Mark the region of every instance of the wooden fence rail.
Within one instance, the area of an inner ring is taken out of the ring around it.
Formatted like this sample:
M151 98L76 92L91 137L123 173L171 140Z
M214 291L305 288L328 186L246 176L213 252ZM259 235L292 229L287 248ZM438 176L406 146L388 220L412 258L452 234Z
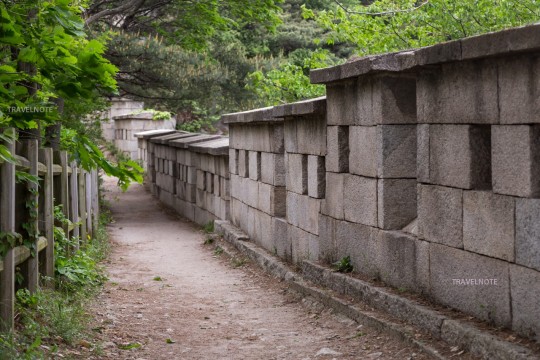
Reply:
M12 329L14 324L14 310L15 292L24 287L33 293L38 288L40 277L54 278L54 206L61 205L65 216L75 224L72 228L64 227L67 236L80 238L74 250L79 249L79 243L86 241L96 228L99 214L98 203L98 170L88 172L77 167L76 162L68 163L69 157L66 151L54 151L50 148L38 148L37 140L22 140L14 144L5 144L12 154L16 154L16 164L6 162L0 163L0 233L5 234L17 232L23 235L28 234L22 224L30 225L39 230L39 236L34 246L37 250L33 256L27 246L19 246L9 250L0 262L0 327L3 331ZM23 171L40 177L39 184L29 183L16 183L16 171ZM31 216L27 204L37 204L37 216ZM16 283L17 271L21 274L24 280ZM45 282L45 287L53 284ZM8 241L4 237L0 241Z

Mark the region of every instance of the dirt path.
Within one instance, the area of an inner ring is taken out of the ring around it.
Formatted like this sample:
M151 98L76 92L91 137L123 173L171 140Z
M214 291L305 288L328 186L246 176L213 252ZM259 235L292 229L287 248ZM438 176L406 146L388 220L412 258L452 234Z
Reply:
M404 344L298 298L288 292L284 284L268 276L250 264L235 268L224 254L220 256L203 244L204 236L194 225L165 209L141 186L132 186L128 192L122 193L115 188L113 180L107 179L105 185L115 221L110 227L113 243L113 251L107 267L110 279L98 300L95 317L96 327L103 342L103 353L92 358L107 359L357 359L426 359L424 355Z

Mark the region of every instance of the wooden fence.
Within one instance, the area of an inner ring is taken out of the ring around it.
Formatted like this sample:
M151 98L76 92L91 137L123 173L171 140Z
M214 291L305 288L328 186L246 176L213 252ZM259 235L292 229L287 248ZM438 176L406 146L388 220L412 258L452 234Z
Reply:
M39 230L39 237L33 247L37 250L34 257L27 246L19 246L9 250L0 263L0 327L4 330L13 329L15 292L22 287L34 292L37 288L41 277L54 278L54 205L61 205L64 215L74 223L73 227L64 229L67 235L80 238L76 248L92 234L97 225L99 213L98 196L98 170L88 172L77 167L76 162L70 162L66 151L54 151L50 148L38 148L37 140L25 140L10 144L5 144L16 158L16 164L6 162L0 163L0 232L5 235L11 233L28 234L24 227L33 226ZM39 185L31 182L16 182L16 171L21 171L40 177ZM27 204L37 205L37 217L29 215L36 210ZM16 281L17 271L23 278L22 283ZM0 241L7 241L4 236ZM45 283L45 287L53 285Z

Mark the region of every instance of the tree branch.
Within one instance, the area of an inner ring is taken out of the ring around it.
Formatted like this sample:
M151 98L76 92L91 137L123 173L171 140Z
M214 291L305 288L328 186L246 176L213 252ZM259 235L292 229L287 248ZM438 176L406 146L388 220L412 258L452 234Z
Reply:
M88 26L94 22L104 17L119 14L133 8L137 9L138 8L143 5L146 0L131 0L116 8L103 10L95 14L90 16L86 19L85 24Z
M398 13L405 13L414 11L426 5L431 1L427 0L417 6L413 6L412 8L406 9L391 10L382 12L365 12L353 11L349 9L345 6L338 0L334 0L335 3L340 7L347 13L349 14L362 15L374 16L391 15Z

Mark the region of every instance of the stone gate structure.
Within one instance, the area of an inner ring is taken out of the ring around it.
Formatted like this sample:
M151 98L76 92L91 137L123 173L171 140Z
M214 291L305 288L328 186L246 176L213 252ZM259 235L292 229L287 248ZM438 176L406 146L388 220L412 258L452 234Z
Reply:
M378 279L391 286L420 294L432 300L540 342L540 26L534 25L414 50L369 57L331 68L312 71L311 82L326 85L327 97L298 103L225 115L223 119L230 129L228 156L222 151L227 140L209 140L182 147L167 139L147 152L150 176L156 194L167 190L166 201L183 213L204 209L206 216L187 216L201 223L211 219L227 220L244 231L251 240L288 261L299 264L305 259L330 263L349 255L356 272ZM172 178L167 185L156 175L163 170L179 182L173 186ZM227 202L228 210L216 210L216 198ZM219 153L210 151L215 144L221 144ZM193 134L182 134L183 139L198 138ZM228 163L228 172L223 170L223 163ZM209 192L215 200L206 200Z

